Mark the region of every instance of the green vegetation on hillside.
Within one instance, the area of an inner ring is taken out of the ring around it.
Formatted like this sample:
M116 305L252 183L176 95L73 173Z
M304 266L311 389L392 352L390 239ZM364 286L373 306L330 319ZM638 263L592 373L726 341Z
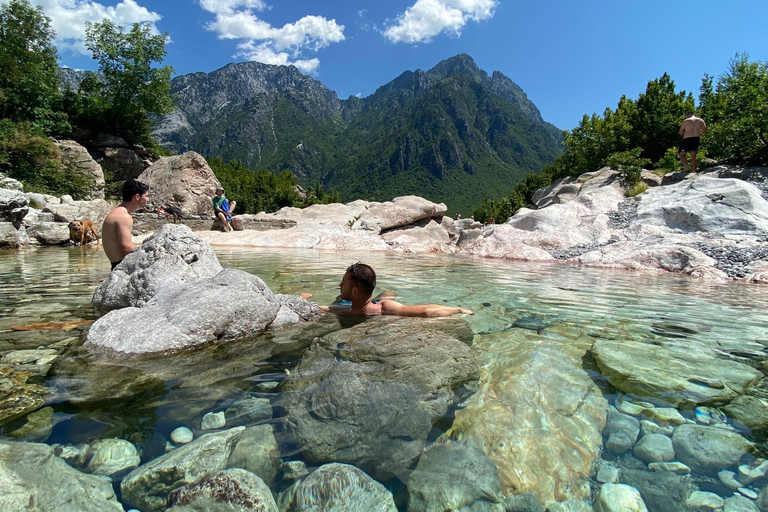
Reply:
M296 188L297 182L292 172L286 171L276 174L266 171L252 171L236 160L225 162L219 158L208 159L209 164L225 190L227 197L237 201L236 213L246 213L273 212L285 206L304 207L314 204L323 204L339 202L338 194L334 192L327 193L319 184L307 190L306 197L302 198Z
M492 217L501 223L521 208L532 204L532 197L537 189L548 186L558 179L595 171L606 165L619 170L631 188L640 182L640 169L652 165L657 169L678 170L677 149L680 139L678 130L686 112L694 110L693 95L684 91L676 92L674 83L666 73L660 78L649 81L646 90L635 100L622 96L615 111L608 107L602 115L584 116L577 127L565 133L565 152L540 172L526 176L503 199L483 201L474 211L475 218L483 222ZM710 131L703 137L699 155L744 164L768 164L768 67L767 63L751 62L746 55L738 55L731 62L728 71L719 78L715 87L712 77L704 76L700 93L698 114L707 122Z

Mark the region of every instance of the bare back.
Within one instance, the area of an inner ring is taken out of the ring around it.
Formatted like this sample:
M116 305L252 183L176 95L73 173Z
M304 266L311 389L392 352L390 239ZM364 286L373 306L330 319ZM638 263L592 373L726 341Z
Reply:
M126 208L122 204L110 212L105 219L102 226L102 244L105 252L110 261L114 263L120 261L128 254L133 251L134 247L131 237L133 226L133 219Z
M683 121L680 127L679 132L684 138L699 137L708 130L703 119L695 116L691 116Z

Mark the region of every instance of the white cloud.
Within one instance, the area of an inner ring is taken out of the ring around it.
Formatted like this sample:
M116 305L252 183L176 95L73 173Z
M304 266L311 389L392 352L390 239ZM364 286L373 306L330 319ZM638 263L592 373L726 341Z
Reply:
M306 52L316 52L330 45L344 40L344 26L320 16L308 15L292 23L288 23L281 27L275 27L254 14L254 10L264 11L268 6L261 0L199 0L203 9L216 15L215 19L206 25L207 29L216 33L220 39L242 40L237 45L238 50L234 57L271 64L294 65L306 73L315 73L320 61L316 58L302 58Z
M395 23L384 30L385 37L394 43L402 42L409 43L429 42L435 36L443 32L453 35L459 36L463 27L470 21L478 22L493 17L495 8L498 3L497 0L418 0L396 19Z
M159 32L154 24L161 19L160 15L141 6L134 0L122 0L114 6L106 6L91 0L32 0L31 3L36 6L42 6L46 15L51 19L51 26L57 35L55 43L60 50L83 54L90 55L84 44L85 28L85 21L98 22L108 19L119 26L129 27L136 23L149 23L157 34Z

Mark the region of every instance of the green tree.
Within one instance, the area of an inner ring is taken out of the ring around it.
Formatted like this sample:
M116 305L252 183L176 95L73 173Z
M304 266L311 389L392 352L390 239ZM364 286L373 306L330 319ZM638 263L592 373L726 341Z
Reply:
M700 93L701 114L710 127L705 141L707 150L712 157L731 159L740 162L748 162L768 164L768 63L750 62L747 54L738 54L730 62L729 70L718 78L716 86L713 86L713 78L707 75L703 78Z
M42 135L68 129L65 116L53 110L59 96L57 72L58 53L52 43L56 33L50 28L50 19L44 15L42 7L33 8L27 0L12 0L8 3L0 5L0 119L8 119L15 122L31 122L30 129Z
M617 148L616 152L625 151L630 148L641 148L641 156L649 159L653 162L658 162L664 155L668 149L677 145L680 137L678 131L679 127L687 112L693 111L695 105L693 95L684 91L676 92L674 82L666 72L661 77L648 82L645 93L641 93L635 103L635 107L629 116L628 122L631 127L629 146L623 149Z
M152 34L151 28L146 24L135 23L128 32L106 19L99 23L86 23L85 44L93 54L93 58L99 62L99 73L89 73L80 86L86 102L84 107L86 120L91 126L125 138L131 142L150 143L150 116L168 114L174 108L170 93L170 77L173 70L170 66L155 67L153 63L161 63L165 55L165 34Z

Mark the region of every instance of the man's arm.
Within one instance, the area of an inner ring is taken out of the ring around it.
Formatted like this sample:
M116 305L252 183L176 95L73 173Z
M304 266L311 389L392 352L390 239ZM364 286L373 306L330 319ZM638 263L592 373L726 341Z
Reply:
M393 300L381 300L381 313L384 315L393 315L415 317L434 317L449 316L455 314L473 314L473 311L457 307L433 304L419 305L413 305L409 306L401 304Z
M117 248L123 257L134 251L134 245L132 241L132 233L133 219L128 215L125 217L121 217L116 220L116 234Z
M685 132L685 124L684 122L680 124L679 131L679 135L683 136Z

